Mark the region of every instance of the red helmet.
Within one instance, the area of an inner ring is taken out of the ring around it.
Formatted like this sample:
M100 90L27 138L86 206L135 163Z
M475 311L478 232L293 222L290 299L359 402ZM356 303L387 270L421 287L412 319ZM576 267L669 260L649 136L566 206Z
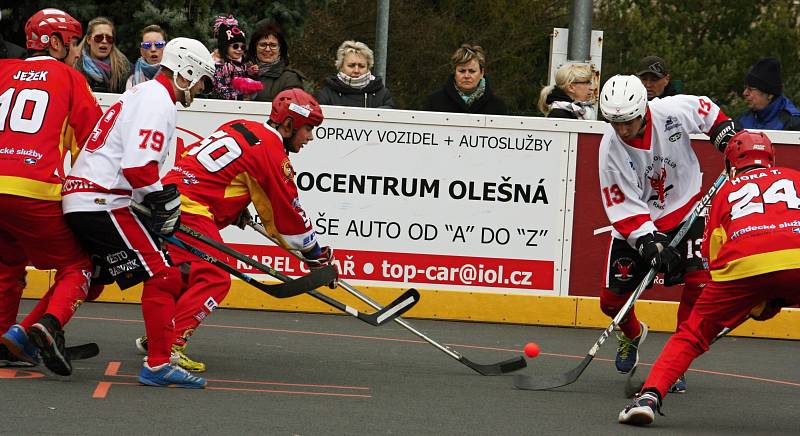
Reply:
M313 96L298 88L294 88L285 90L277 94L273 100L271 113L269 119L274 122L279 123L283 123L286 118L292 118L292 128L298 129L306 125L317 126L321 124L324 118L320 105Z
M66 45L70 44L73 38L81 38L83 34L81 23L65 12L58 9L49 8L41 10L33 15L27 22L25 26L25 32L27 40L26 46L30 50L39 51L46 50L49 45L50 39L53 34L59 34L61 38Z
M730 140L725 150L725 157L730 167L739 168L744 168L750 166L771 167L775 163L774 148L769 138L762 132L754 132L743 130L735 134Z

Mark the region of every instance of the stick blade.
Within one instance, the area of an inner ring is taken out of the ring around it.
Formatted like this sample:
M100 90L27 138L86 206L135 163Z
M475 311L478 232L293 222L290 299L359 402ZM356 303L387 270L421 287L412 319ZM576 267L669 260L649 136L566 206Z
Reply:
M94 357L98 355L100 351L98 344L94 343L89 343L80 345L67 347L65 349L67 356L69 360L81 360L88 359Z
M310 273L288 282L277 285L263 285L271 288L266 292L278 298L287 298L296 296L329 284L337 278L337 269L329 264L324 267L314 270Z
M379 311L374 314L374 325L379 326L389 322L411 309L416 303L420 301L420 294L415 288L411 288L399 297Z
M568 385L576 381L592 360L594 356L588 353L583 361L575 368L567 372L558 376L546 378L540 378L523 374L515 375L513 382L515 387L522 390L545 390L552 389Z
M464 356L460 356L459 361L484 376L495 376L519 370L527 366L527 362L521 355L504 361L492 364L479 364L471 361Z

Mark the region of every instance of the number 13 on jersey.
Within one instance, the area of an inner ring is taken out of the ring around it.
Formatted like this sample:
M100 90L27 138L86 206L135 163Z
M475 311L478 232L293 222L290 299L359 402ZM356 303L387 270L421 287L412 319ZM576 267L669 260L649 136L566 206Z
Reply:
M625 198L623 193L617 184L615 184L610 187L603 187L602 192L606 207L610 207L616 204L620 204L624 202Z

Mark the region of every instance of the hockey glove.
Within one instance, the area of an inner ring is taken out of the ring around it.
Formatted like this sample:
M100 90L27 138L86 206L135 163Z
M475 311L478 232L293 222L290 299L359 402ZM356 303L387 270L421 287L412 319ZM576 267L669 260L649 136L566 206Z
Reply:
M332 248L328 246L322 247L316 246L311 252L303 253L306 264L313 270L321 268L328 265L333 265L334 257ZM329 288L334 289L338 288L338 280L335 280L328 285Z
M674 271L680 264L680 255L673 247L669 247L669 239L666 234L659 232L652 232L654 233L645 235L637 239L636 244L637 250L645 263L661 272L670 273Z
M142 205L150 210L150 217L143 217L143 220L151 231L167 236L173 235L179 225L180 207L180 194L175 184L163 185L163 190L149 193L143 198Z
M233 222L232 224L238 227L243 230L246 229L247 225L253 220L252 216L246 207Z
M731 138L741 129L735 125L734 121L729 119L718 124L709 134L711 141L719 151L724 152Z

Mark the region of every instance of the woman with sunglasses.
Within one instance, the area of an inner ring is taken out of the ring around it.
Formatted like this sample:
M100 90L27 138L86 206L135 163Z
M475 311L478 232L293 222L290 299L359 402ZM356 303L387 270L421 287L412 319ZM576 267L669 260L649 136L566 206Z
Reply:
M294 88L303 88L304 75L298 71L289 67L288 45L282 31L278 25L272 22L266 22L258 26L252 35L248 47L248 54L253 61L257 63L258 71L258 79L264 87L255 97L255 101L272 101L277 94L284 90Z
M246 39L244 31L239 27L238 22L232 15L227 17L217 16L214 25L214 34L217 39L218 45L216 53L216 70L214 80L214 86L211 93L211 98L230 100L242 100L251 99L255 94L247 94L233 86L234 78L239 77L253 79L257 78L258 67L245 59Z
M140 83L153 79L160 70L160 64L167 38L166 33L159 25L150 25L141 30L141 34L140 53L141 55L134 65L133 71L126 84L126 90Z
M560 66L557 70L555 76L555 84L544 87L541 92L538 104L538 108L546 117L591 120L596 120L596 113L594 107L596 88L593 81L594 75L590 64L568 63Z
M75 66L86 78L93 92L123 93L131 68L130 63L123 53L115 45L115 30L113 22L105 17L96 17L87 24L87 32L80 45L80 53Z

